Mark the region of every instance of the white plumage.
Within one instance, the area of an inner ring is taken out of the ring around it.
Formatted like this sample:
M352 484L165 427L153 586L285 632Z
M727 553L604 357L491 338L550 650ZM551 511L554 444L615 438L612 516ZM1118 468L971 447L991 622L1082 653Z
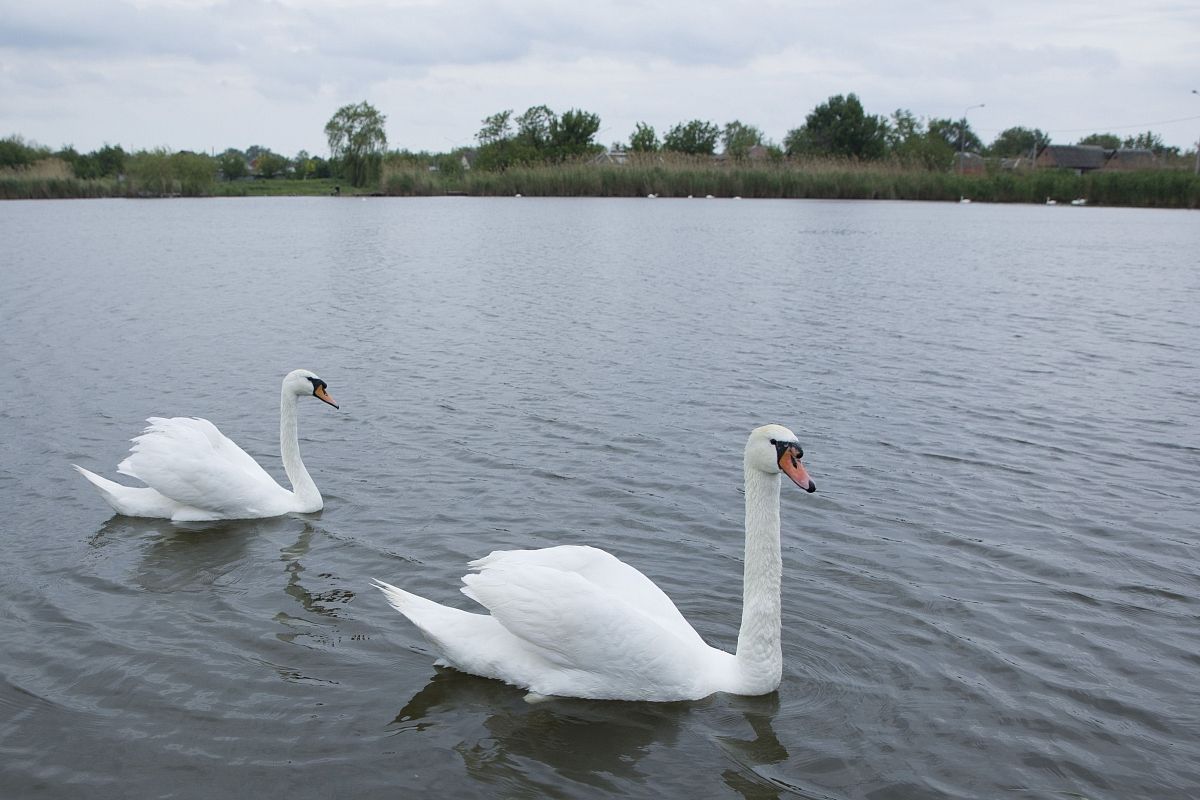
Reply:
M324 501L300 458L296 420L296 403L299 396L312 395L337 408L321 379L307 370L294 370L284 378L281 390L280 442L284 466L294 490L284 489L248 454L206 419L178 417L172 418L151 417L142 434L134 438L130 455L118 465L118 472L144 482L146 487L130 487L111 481L74 464L76 470L90 481L117 514L140 517L167 518L177 521L200 521L270 517L293 512L313 512L321 509Z
M755 429L748 440L745 457L746 503L746 548L743 619L736 655L708 646L666 595L642 573L601 549L584 546L560 546L534 550L498 551L468 564L475 573L464 576L462 592L488 610L489 614L472 613L439 604L377 580L390 605L412 621L440 655L439 664L522 687L533 695L656 701L698 699L719 691L758 695L778 688L782 671L780 612L779 476L782 471L809 492L815 489L799 459L801 454L794 433L776 424Z

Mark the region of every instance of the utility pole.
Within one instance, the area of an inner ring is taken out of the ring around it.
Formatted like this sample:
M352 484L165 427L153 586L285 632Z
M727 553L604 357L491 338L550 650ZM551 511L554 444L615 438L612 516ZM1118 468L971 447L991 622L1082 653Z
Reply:
M959 172L962 174L964 170L965 130L966 121L968 112L973 109L986 107L982 102L981 104L973 105L967 107L960 122Z
M1194 171L1196 175L1200 175L1200 140L1198 138L1196 148L1196 158ZM1193 89L1191 94L1200 95L1200 91Z

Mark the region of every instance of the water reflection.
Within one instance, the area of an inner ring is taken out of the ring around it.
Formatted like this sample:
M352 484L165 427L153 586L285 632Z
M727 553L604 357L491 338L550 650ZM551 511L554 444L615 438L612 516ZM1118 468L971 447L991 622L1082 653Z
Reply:
M772 724L780 706L777 694L758 699L720 696L693 703L655 703L569 700L553 700L532 705L525 702L522 689L442 668L400 711L389 726L394 735L422 732L466 715L481 715L486 735L470 735L454 747L469 773L487 783L531 785L540 782L529 762L548 768L555 777L612 792L622 791L623 784L643 785L655 775L638 764L655 749L678 747L680 733L696 727L695 715L741 716L751 729L749 739L735 735L715 737L736 766L723 773L726 785L748 798L770 798L791 790L756 772L757 767L785 762L789 754L776 735ZM562 784L549 780L544 786L547 790Z
M351 590L334 586L323 590L312 587L312 583L322 581L328 583L339 580L332 572L322 572L305 579L306 568L304 561L309 554L318 533L324 533L323 529L306 520L295 542L280 549L279 556L287 576L284 592L299 604L305 613L296 614L283 610L277 612L273 619L286 629L275 634L280 641L309 648L325 650L334 646L337 636L341 606L351 601L356 594Z
M219 584L244 561L248 544L255 537L280 530L288 522L283 519L226 521L182 526L169 521L115 516L107 520L89 541L93 547L102 548L121 543L142 542L143 550L135 571L135 582L144 589L155 592L193 591Z
M746 697L728 696L723 698L730 708L742 713L754 736L748 739L735 736L719 736L715 738L736 766L721 773L725 784L746 798L778 798L783 793L794 793L794 787L780 786L777 781L763 775L758 767L784 763L790 755L775 733L773 722L779 711L779 697L777 692L761 697Z
M301 560L311 549L314 536L319 530L312 519L287 516L256 520L238 520L180 524L165 520L118 516L110 517L88 541L95 550L141 545L141 552L135 571L136 584L147 590L158 592L186 591L219 585L236 569L254 559L247 559L248 549L255 544L287 536L299 527L294 543L279 550L288 577L283 591L298 601L307 612L335 617L337 610L325 604L332 602L345 603L354 593L344 590L318 592L307 589L300 580L305 570Z
M337 638L339 607L353 597L353 592L330 584L338 579L331 573L314 574L305 564L324 532L315 515L178 525L169 521L113 516L89 540L96 562L95 572L114 582L159 594L212 592L218 596L216 602L205 601L205 614L221 615L224 637L234 637L239 630L255 640L268 620L275 621L274 639L287 645L298 645L309 650L329 650ZM289 682L331 682L310 676L312 669L294 649L257 647L243 651L251 661L267 666ZM146 615L169 614L164 605L145 609ZM277 550L277 560L271 558L271 550Z
M438 723L439 716L457 717L465 711L482 712L487 735L462 741L454 748L470 774L487 783L538 780L521 762L531 760L550 769L559 777L612 792L619 784L629 781L637 783L648 777L638 769L638 762L652 746L673 746L678 736L681 720L687 713L687 704L659 704L555 700L533 705L524 702L524 692L500 682L479 678L440 668L437 675L400 710L392 724L398 733L423 730Z
M347 589L336 588L325 591L315 591L306 587L301 581L306 569L301 560L310 552L315 534L323 531L306 519L295 543L280 550L280 557L285 565L285 570L288 576L285 592L300 603L306 612L333 618L338 616L338 607L330 604L346 604L354 597L354 592ZM315 577L319 580L330 580L336 577L330 573L320 573Z

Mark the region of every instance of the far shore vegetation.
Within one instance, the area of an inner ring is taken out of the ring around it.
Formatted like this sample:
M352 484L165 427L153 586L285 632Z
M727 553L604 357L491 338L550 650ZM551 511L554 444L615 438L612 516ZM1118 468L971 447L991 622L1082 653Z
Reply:
M289 158L260 146L214 154L159 149L128 152L113 144L83 155L68 145L55 151L14 135L0 140L0 199L215 197L328 195L423 196L479 196L874 199L1019 203L1053 203L1200 209L1200 162L1195 153L1164 146L1160 136L1150 131L1122 139L1112 134L1092 134L1068 146L1053 145L1040 129L1008 128L985 146L965 119L920 119L903 109L886 118L866 114L856 95L835 96L817 107L779 145L766 139L759 129L736 120L721 126L702 120L682 121L660 136L650 125L639 123L628 140L606 147L594 141L601 122L595 114L573 109L561 114L537 105L518 115L505 110L484 119L474 146L441 153L389 150L384 129L386 118L367 102L341 107L325 126L329 157L301 152Z

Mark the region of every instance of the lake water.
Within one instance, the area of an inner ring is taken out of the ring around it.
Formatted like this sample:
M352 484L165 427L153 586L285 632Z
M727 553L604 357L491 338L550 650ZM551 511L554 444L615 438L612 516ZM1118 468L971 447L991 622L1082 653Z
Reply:
M1200 218L1194 211L815 201L314 198L0 203L0 455L0 780L5 798L434 797L1188 798L1200 789ZM529 706L516 688L435 668L429 647L368 583L375 576L440 601L470 607L456 590L467 561L495 549L590 543L609 549L659 582L709 643L731 650L739 627L742 542L741 450L751 427L779 421L800 434L818 494L783 487L784 683L773 696L665 704L559 701ZM204 415L283 481L277 444L279 380L295 366L320 373L342 409L301 401L301 451L327 502L320 514L202 526L114 517L71 463L111 476L147 415Z

